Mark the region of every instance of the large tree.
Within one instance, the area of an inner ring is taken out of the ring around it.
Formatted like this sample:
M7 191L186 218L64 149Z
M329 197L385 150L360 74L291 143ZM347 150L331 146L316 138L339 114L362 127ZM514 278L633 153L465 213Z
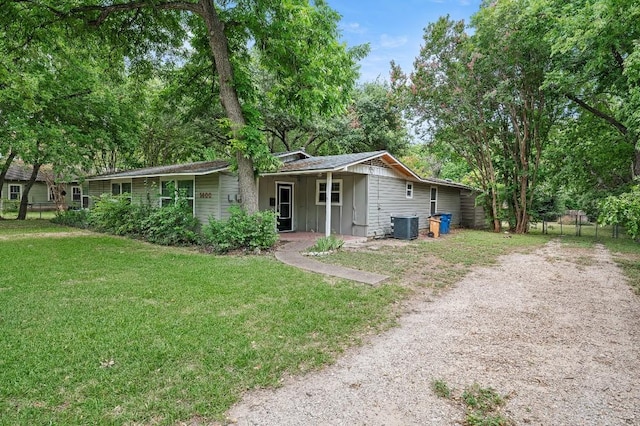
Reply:
M638 143L640 136L640 3L634 0L577 0L568 2L561 0L538 0L529 2L528 18L546 24L530 35L551 44L552 67L547 70L546 85L569 100L567 120L575 119L581 115L590 115L612 129L618 136L608 137L603 133L599 143L605 146L622 143L629 147L627 183L635 176L640 176L640 147ZM594 128L591 120L577 119L575 123Z
M463 22L453 22L447 18L441 18L437 23L429 25L425 31L425 43L415 63L413 74L407 79L398 68L394 68L394 83L408 93L410 108L416 121L425 130L424 135L447 143L473 166L482 187L489 196L489 207L495 231L500 230L502 216L500 205L505 201L510 209L509 220L514 231L520 233L527 232L530 213L543 148L555 116L556 105L553 96L542 88L550 54L548 46L535 37L537 22L526 19L524 11L528 2L509 0L486 2L472 20L475 32L471 35L467 34Z
M3 6L0 18L1 30L4 36L0 40L0 49L4 52L2 70L7 76L0 85L0 153L4 158L2 170L6 170L12 159L18 157L33 167L33 173L23 189L18 219L25 219L30 191L43 164L53 164L53 174L62 177L77 177L77 166L89 166L97 151L117 139L126 140L123 129L127 129L131 118L130 110L118 116L117 111L122 111L126 102L118 91L117 79L124 67L123 57L99 48L98 40L94 37L68 38L68 28L55 22L45 24L43 20L48 14L19 3L10 2ZM0 172L0 180L4 178L4 173Z
M259 50L260 64L271 72L276 80L269 95L277 106L287 106L301 116L316 112L331 113L344 109L357 75L352 54L338 41L339 35L337 27L339 16L322 0L317 0L312 3L307 0L240 0L235 2L206 0L181 1L143 0L108 3L90 0L80 1L66 1L27 2L24 6L50 12L53 17L68 19L78 18L109 35L110 40L125 45L131 58L153 55L162 57L168 46L177 48L189 45L197 51L205 49L211 62L210 71L214 74L219 98L225 112L230 151L235 157L243 206L250 212L258 210L256 174L258 165L271 157L261 131L262 119L257 109L257 88L250 72L248 51L252 45Z

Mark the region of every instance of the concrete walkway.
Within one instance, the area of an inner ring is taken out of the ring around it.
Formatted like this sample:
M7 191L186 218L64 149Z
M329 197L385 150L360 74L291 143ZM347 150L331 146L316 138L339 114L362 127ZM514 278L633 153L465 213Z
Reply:
M358 270L340 266L322 263L313 259L308 256L304 256L300 253L314 244L315 240L302 239L294 241L288 242L276 251L275 255L278 260L286 264L306 270L327 275L351 280L372 285L376 285L387 279L388 276Z

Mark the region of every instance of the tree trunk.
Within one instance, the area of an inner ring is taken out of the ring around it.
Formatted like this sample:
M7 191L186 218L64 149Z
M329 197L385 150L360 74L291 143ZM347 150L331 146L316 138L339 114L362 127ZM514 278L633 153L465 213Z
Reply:
M208 33L209 44L219 78L221 103L233 127L232 130L234 138L241 138L241 129L246 126L246 122L234 83L232 66L230 61L227 38L224 32L224 25L220 20L214 5L210 0L200 0L199 3L202 8L203 16ZM247 212L251 214L258 211L258 192L253 159L245 153L238 149L236 155L238 170L239 191L242 205Z
M28 197L30 190L35 182L40 168L41 164L37 163L33 165L33 170L29 180L25 186L22 196L21 200L20 207L17 219L20 220L25 220L28 206Z
M499 216L497 195L496 191L492 188L491 195L491 203L492 215L493 227L493 231L497 233L501 232L501 222Z
M2 195L2 187L3 187L6 175L11 164L16 155L16 153L12 151L11 150L3 165L1 169L0 170L0 199Z

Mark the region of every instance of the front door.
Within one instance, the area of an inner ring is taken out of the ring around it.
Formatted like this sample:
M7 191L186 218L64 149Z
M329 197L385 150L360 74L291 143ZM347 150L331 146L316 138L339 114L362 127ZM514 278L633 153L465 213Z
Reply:
M293 231L293 183L276 183L276 193L277 197L276 202L276 207L279 214L277 222L277 227L279 232Z

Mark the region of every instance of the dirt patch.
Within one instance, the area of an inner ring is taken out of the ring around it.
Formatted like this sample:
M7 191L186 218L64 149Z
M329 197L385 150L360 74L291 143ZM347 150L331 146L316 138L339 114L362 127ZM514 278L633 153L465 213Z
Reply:
M505 255L496 266L474 270L452 288L430 303L426 297L413 302L411 312L400 319L400 326L374 338L365 346L351 350L334 365L319 372L286 380L283 387L249 392L229 413L229 418L241 425L318 425L322 424L387 425L427 424L442 425L462 424L464 413L458 405L435 395L430 386L436 379L458 390L477 383L508 396L502 413L516 424L555 425L611 425L640 424L640 351L640 302L605 249L598 247L587 252L568 250L558 242L552 242L534 253Z
M4 235L0 235L0 240L13 240L35 238L61 238L82 236L95 235L94 233L87 231L74 231L70 232L53 232L31 233L25 233Z

